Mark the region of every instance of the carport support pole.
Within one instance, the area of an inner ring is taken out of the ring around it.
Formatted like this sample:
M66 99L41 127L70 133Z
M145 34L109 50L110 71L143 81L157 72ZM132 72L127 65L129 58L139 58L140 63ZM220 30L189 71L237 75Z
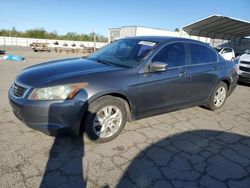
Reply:
M94 29L94 53L96 50L96 31Z

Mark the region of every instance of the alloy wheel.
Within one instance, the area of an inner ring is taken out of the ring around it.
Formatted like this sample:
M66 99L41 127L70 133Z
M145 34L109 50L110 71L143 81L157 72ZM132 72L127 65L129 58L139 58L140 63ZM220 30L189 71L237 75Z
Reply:
M107 138L113 136L119 129L121 125L122 121L122 114L120 109L115 106L105 106L96 113L93 124L94 128L94 132L101 138Z
M226 95L226 88L222 86L218 88L215 94L214 99L214 104L216 107L220 107L223 103L225 101Z

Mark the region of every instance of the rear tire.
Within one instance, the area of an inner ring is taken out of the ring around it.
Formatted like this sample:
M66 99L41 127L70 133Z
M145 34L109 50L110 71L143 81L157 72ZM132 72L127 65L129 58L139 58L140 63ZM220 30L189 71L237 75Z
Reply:
M123 129L126 123L127 119L126 102L116 97L109 96L105 96L96 100L90 104L87 113L85 123L85 132L90 140L94 142L101 143L109 141L113 139L119 135L119 134Z
M227 98L228 87L225 82L220 82L216 87L213 93L210 97L206 105L206 107L210 110L214 111L222 107L224 104Z

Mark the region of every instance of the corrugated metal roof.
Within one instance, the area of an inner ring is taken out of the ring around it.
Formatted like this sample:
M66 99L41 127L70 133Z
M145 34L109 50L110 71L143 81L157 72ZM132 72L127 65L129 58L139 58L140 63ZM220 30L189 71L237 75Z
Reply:
M223 39L230 39L239 38L243 37L250 36L250 22L237 19L223 16L215 15L209 17L183 27L182 29L188 33L188 34L193 35L212 38Z

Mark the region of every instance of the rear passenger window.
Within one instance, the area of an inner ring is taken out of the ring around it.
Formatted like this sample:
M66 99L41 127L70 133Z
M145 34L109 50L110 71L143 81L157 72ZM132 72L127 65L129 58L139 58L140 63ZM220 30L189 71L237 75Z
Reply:
M211 62L216 62L217 60L217 55L210 49L207 46L193 43L190 43L189 45L191 58L192 64L203 64Z
M153 62L155 61L164 62L168 64L168 67L182 66L185 65L185 52L183 43L173 43L164 47L156 54L152 60Z
M216 52L211 49L209 49L210 54L210 58L211 62L217 62L217 56Z

